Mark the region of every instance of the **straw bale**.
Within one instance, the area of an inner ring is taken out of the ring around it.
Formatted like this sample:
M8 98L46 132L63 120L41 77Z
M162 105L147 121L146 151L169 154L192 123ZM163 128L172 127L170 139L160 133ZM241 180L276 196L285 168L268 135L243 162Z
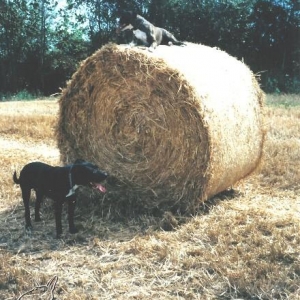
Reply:
M164 211L181 211L181 213L192 213L203 201L233 185L237 181L245 177L256 168L260 160L264 138L263 119L263 94L253 74L246 65L222 51L214 48L189 43L186 47L175 47L161 46L153 53L137 48L128 48L111 44L105 46L86 59L75 73L64 91L60 100L60 110L57 136L62 162L67 163L79 157L87 159L96 163L112 175L106 201L107 205L132 210L152 211L158 209Z

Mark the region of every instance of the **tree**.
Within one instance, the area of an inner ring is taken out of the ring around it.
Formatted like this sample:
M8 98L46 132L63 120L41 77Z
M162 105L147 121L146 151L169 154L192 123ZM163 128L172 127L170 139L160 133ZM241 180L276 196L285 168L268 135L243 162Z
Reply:
M300 42L300 5L294 0L277 1L263 0L259 0L254 5L251 17L250 22L248 45L252 45L251 53L248 51L249 63L255 70L265 71L262 75L266 90L269 91L273 90L288 92L293 84L289 78L294 78L292 81L300 80L299 68L300 54L299 50Z
M46 54L45 67L47 71L45 75L45 79L47 82L44 91L47 94L58 92L60 88L64 87L66 82L76 70L80 61L85 59L89 54L90 43L87 36L87 32L81 24L77 24L75 18L72 22L71 12L67 10L60 10L60 17L56 24L50 31L49 44L49 48Z
M3 90L12 91L16 89L22 79L18 77L18 63L23 61L25 56L24 51L26 52L30 46L28 45L26 40L22 34L22 31L29 32L31 28L25 25L23 20L25 20L27 9L25 0L12 1L1 1L0 7L1 11L0 26L0 41L1 45L0 50L0 60L1 72L0 89Z
M298 0L191 0L187 1L179 0L126 0L122 1L100 0L67 0L67 8L58 10L57 0L0 0L0 93L14 93L24 89L34 93L39 91L44 94L55 93L75 71L80 61L108 42L116 42L117 18L123 10L133 10L144 16L155 25L166 28L173 33L178 39L218 47L232 55L244 60L254 72L263 72L261 76L264 90L269 91L300 92L300 6Z

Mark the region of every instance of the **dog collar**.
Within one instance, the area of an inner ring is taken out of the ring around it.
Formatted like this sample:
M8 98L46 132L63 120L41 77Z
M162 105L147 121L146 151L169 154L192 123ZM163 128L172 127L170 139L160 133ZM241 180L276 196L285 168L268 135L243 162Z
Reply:
M69 181L70 189L68 195L67 193L66 197L69 197L75 194L75 192L78 187L79 186L75 184L73 187L72 178L72 174L71 172L73 167L73 163L70 168L69 175L68 173Z
M74 185L71 189L70 187L69 193L65 196L68 197L69 197L75 194L75 192L78 187L78 185Z

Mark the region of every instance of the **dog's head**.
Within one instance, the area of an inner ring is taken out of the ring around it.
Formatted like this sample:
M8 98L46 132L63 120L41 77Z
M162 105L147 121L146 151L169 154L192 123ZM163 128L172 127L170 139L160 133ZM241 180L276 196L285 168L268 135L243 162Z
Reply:
M74 183L74 184L79 185L89 185L95 188L104 193L106 192L106 188L100 184L103 181L108 177L107 173L101 170L95 165L89 162L79 159L77 159L73 165L71 170Z
M118 44L130 44L134 39L134 35L133 30L131 30L127 29L127 30L122 31L118 33L118 39L117 37L118 41L117 39Z
M123 31L127 29L133 29L133 25L137 17L137 13L130 11L124 11L120 16L118 23L117 31L118 35L121 31Z

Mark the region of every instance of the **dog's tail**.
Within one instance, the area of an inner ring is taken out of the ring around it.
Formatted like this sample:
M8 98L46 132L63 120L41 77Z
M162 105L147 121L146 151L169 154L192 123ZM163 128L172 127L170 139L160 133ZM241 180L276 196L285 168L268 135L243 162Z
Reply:
M169 42L169 45L184 46L188 45L187 44L183 42L179 41L171 41L173 42Z
M162 28L163 36L167 37L168 43L169 46L173 44L173 45L180 46L186 46L186 43L183 42L176 39L174 35L165 29Z
M172 43L175 45L180 46L186 46L188 45L184 42L180 41L177 41Z
M15 183L16 184L20 184L20 181L17 177L17 175L16 170L13 175L13 180Z

